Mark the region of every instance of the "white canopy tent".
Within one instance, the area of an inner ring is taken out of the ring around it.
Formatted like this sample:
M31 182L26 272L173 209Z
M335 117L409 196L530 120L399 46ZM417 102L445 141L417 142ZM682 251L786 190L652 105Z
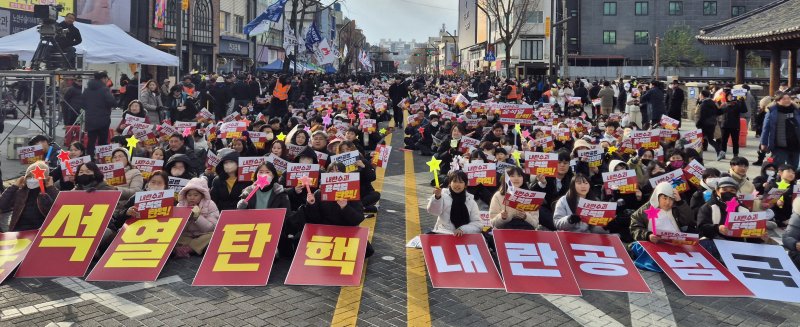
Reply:
M165 66L178 66L179 62L177 57L154 48L132 37L115 25L93 25L75 22L75 26L80 30L83 42L75 47L77 54L83 56L85 62L91 64L103 64L120 63ZM40 36L35 26L24 31L0 38L0 53L17 54L20 60L30 61L40 41Z

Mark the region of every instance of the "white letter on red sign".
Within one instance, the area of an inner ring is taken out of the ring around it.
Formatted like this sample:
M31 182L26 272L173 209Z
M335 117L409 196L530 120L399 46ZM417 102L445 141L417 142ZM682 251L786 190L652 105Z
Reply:
M562 273L557 269L530 269L523 266L524 262L541 262L546 266L558 266L555 261L558 257L557 253L552 250L549 243L539 243L535 244L527 243L506 243L505 246L513 275L522 276L560 277ZM537 244L539 250L537 253Z
M437 271L441 273L462 271L461 266L458 264L452 265L448 264L444 254L441 246L431 246L431 252L433 256Z
M585 272L591 274L605 276L623 276L628 274L627 270L624 266L623 260L618 257L614 248L610 246L602 246L583 244L571 244L571 249L578 251L585 251L584 255L574 257L577 262L581 262L580 269ZM602 253L602 257L597 254Z
M670 254L665 252L658 252L659 256L666 262L681 279L686 280L728 281L723 273L716 269L711 262L707 260L700 253L696 252Z
M460 260L465 272L470 273L478 272L481 273L486 273L487 271L486 267L484 264L477 245L473 244L469 244L467 245L456 245L456 249L459 255Z

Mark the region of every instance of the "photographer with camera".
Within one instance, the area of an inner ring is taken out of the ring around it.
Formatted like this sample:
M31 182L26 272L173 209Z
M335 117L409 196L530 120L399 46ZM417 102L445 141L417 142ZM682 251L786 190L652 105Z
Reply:
M82 43L82 37L80 31L74 25L77 16L73 13L69 13L65 15L63 22L57 24L58 29L64 30L62 34L61 32L56 38L56 41L66 56L68 61L73 65L75 64L75 57L76 51L74 46Z

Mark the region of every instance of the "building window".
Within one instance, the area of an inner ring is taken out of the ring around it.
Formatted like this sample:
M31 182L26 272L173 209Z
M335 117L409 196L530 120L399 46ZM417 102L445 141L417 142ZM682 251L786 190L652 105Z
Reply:
M570 37L569 40L569 44L572 45L577 45L578 43L578 39L575 37Z
M617 11L617 3L615 2L604 2L603 5L603 15L608 16L615 16Z
M649 3L647 2L635 2L635 15L640 16L645 16L649 14Z
M616 44L616 31L603 31L603 44Z
M732 6L731 12L731 16L734 17L744 14L746 11L746 7L744 6Z
M543 40L522 40L521 47L522 45L521 56L521 60L543 60Z
M717 15L717 2L715 1L704 1L703 4L703 14L707 16L712 16Z
M244 17L239 15L235 15L234 17L235 17L234 21L235 23L234 28L235 28L233 32L238 33L243 33L244 23Z
M231 24L231 14L227 12L220 12L220 28L221 30L226 32L230 32Z
M647 31L635 31L634 34L634 44L649 44L649 32Z
M214 44L213 35L213 12L210 0L197 0L193 2L193 31L191 39L192 41L209 44Z
M184 16L183 18L182 39L187 41L188 29L188 18L189 20L188 12L184 12L180 9L181 5L181 0L168 0L167 5L167 14L165 22L165 39L176 40L177 38L177 29L179 16L182 12Z
M570 16L575 17L579 16L578 15L578 13L577 9L571 9L570 12Z
M543 17L543 11L532 11L534 12L530 12L527 19L527 23L538 24L540 24L544 22Z
M674 16L679 16L683 14L683 2L681 1L670 1L668 5L669 11L669 15Z

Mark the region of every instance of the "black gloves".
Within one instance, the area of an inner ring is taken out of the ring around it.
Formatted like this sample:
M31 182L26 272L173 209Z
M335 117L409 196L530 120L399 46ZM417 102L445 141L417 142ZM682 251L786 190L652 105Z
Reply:
M579 216L574 214L569 217L568 222L571 224L576 224L581 221Z

